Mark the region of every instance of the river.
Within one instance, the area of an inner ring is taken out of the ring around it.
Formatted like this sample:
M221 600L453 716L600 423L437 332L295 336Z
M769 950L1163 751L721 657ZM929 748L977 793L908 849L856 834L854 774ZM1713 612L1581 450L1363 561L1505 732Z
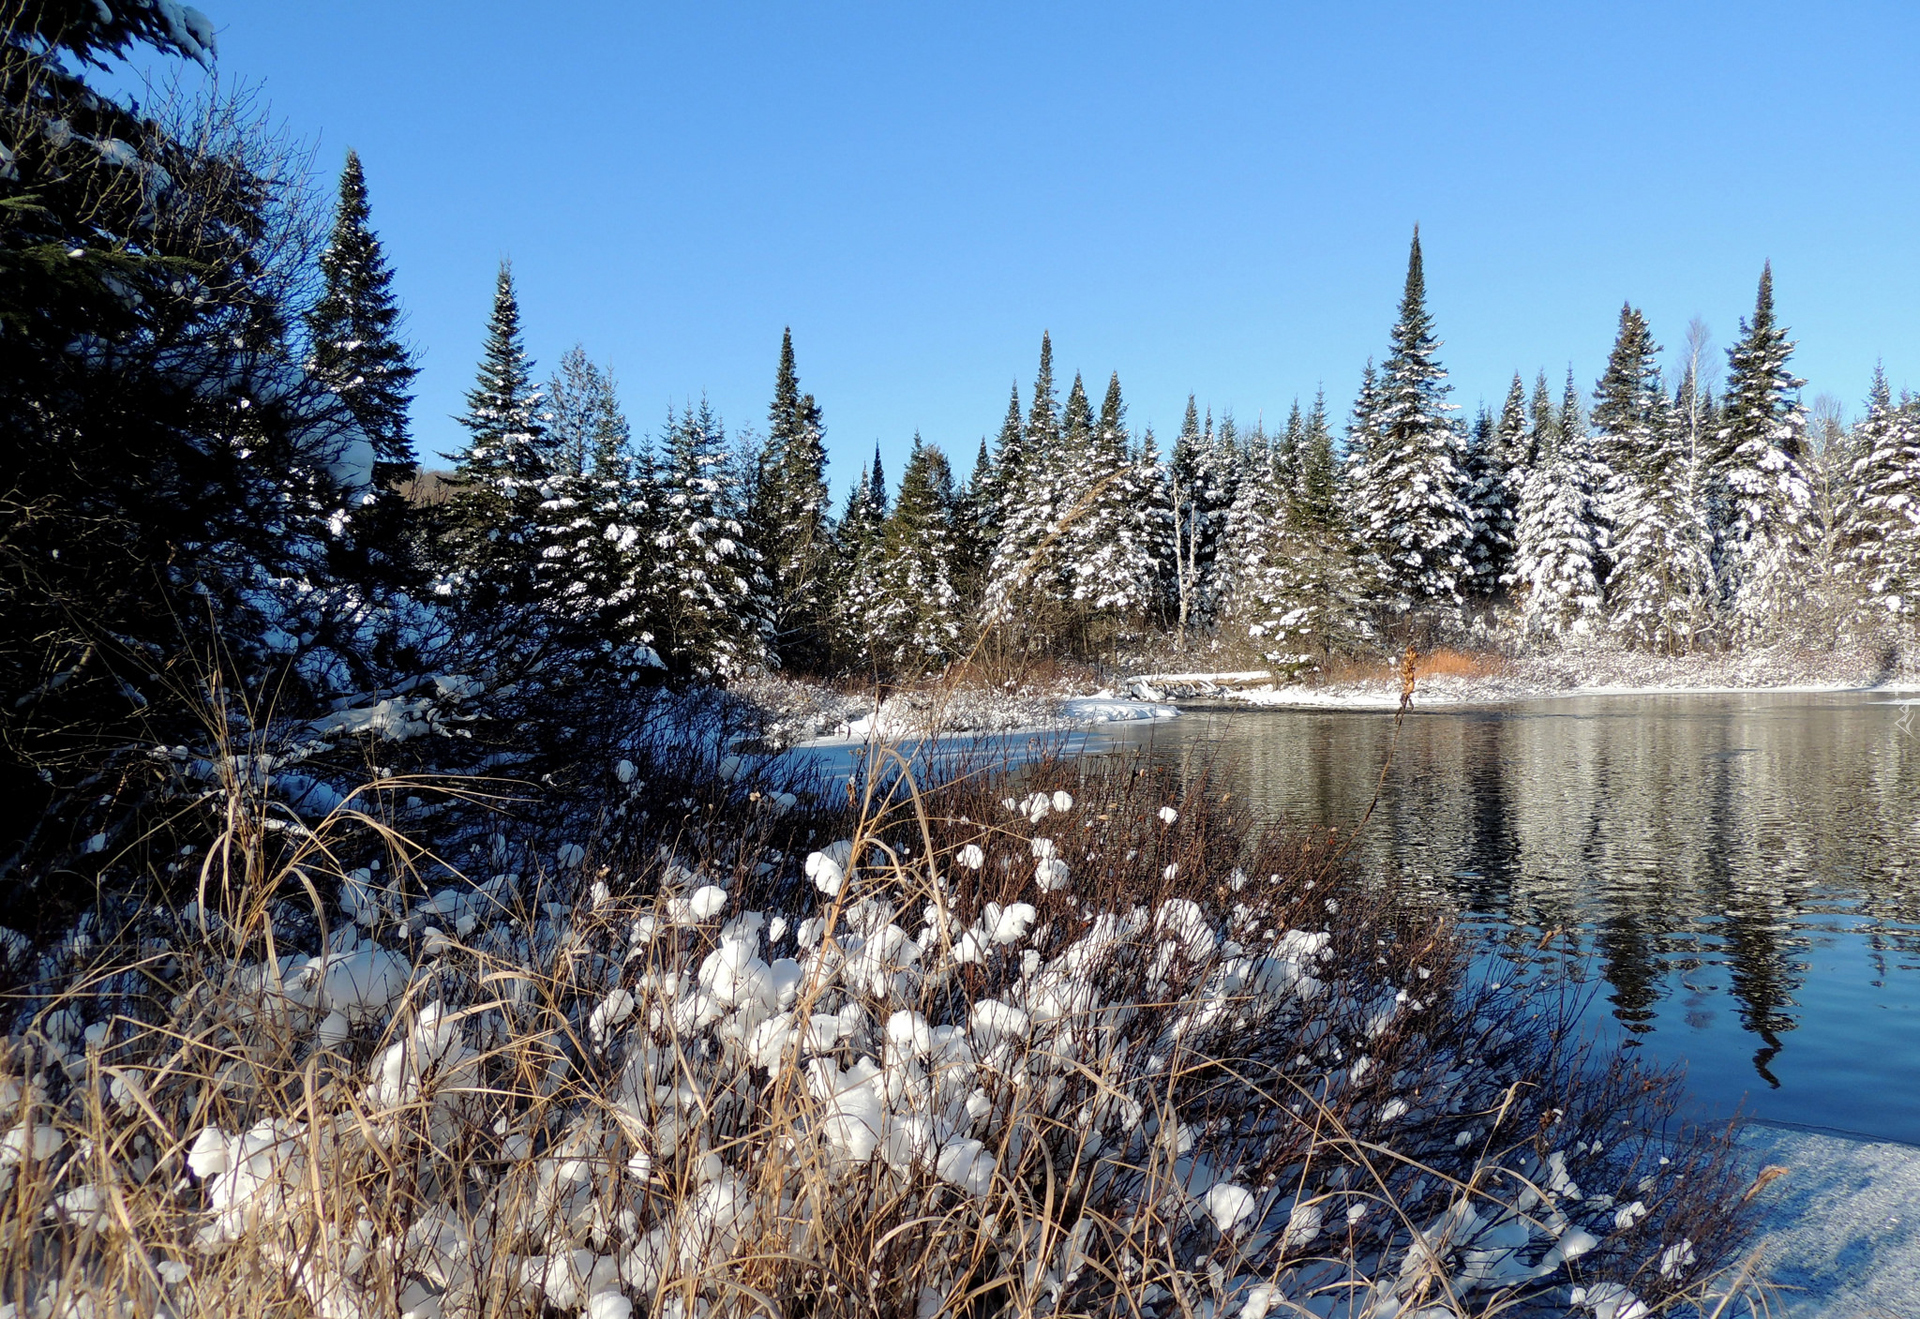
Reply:
M1194 768L1204 762L1265 819L1346 827L1361 819L1393 747L1377 809L1353 855L1386 882L1444 897L1464 913L1491 956L1568 961L1590 984L1589 1023L1664 1062L1684 1063L1701 1110L1724 1115L1741 1106L1755 1118L1920 1143L1920 715L1885 693L1594 696L1488 706L1414 708L1394 742L1393 715L1375 711L1192 708L1174 721L1111 727L1097 743Z

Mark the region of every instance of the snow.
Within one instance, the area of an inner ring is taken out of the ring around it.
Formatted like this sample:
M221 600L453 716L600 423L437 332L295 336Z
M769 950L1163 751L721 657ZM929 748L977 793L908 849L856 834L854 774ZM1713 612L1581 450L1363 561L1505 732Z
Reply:
M1177 707L1154 702L1119 698L1081 697L1063 701L1061 708L1063 717L1073 722L1086 723L1122 722L1173 718L1180 714Z
M1742 1151L1755 1175L1770 1165L1788 1170L1755 1196L1764 1214L1763 1250L1767 1273L1782 1290L1774 1299L1774 1313L1797 1319L1855 1319L1867 1316L1920 1315L1920 1147L1754 1123L1741 1136Z

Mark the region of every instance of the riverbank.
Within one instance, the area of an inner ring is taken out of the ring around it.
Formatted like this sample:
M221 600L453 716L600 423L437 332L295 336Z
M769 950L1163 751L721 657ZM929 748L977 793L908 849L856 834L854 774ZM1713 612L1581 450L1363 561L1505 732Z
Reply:
M1416 673L1415 706L1490 704L1589 695L1655 695L1754 692L1824 692L1871 689L1895 691L1920 689L1920 662L1902 652L1855 650L1819 651L1772 648L1751 651L1667 657L1611 650L1565 651L1551 655L1508 657L1441 652ZM1385 664L1328 682L1283 684L1219 692L1217 699L1258 706L1397 708L1402 697L1399 676Z
M1767 1169L1785 1169L1755 1195L1765 1214L1760 1273L1780 1289L1773 1313L1800 1319L1889 1319L1920 1314L1920 1148L1909 1145L1753 1123L1739 1137L1755 1177Z

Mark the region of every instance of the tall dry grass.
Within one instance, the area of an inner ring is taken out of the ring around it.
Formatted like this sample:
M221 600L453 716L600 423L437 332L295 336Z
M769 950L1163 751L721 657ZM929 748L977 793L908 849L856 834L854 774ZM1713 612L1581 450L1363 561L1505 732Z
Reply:
M787 782L687 746L621 770L591 847L516 852L503 825L479 855L444 856L380 820L378 797L427 787L388 782L309 832L277 828L255 784L233 777L190 905L79 933L22 995L4 1063L0 1277L14 1314L536 1315L544 1312L811 1315L1516 1313L1610 1284L1669 1310L1724 1289L1745 1229L1727 1143L1676 1124L1677 1081L1584 1046L1553 987L1482 979L1444 914L1408 905L1349 871L1336 833L1263 833L1204 779L1183 789L1138 760L969 769L929 787L883 750L844 791ZM844 882L825 893L812 854L837 840ZM769 998L733 984L756 975L779 983Z

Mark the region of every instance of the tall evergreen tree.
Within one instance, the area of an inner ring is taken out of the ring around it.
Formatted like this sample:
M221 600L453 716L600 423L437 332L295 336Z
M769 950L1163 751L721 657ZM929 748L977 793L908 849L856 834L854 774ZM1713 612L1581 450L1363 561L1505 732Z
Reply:
M1511 566L1522 485L1527 474L1528 423L1525 391L1520 374L1516 371L1493 427L1488 449L1476 474L1475 497L1476 531L1480 548L1476 579L1482 595L1496 595Z
M350 148L340 178L332 234L318 261L323 289L307 318L313 374L343 400L376 452L375 489L382 490L413 472L415 462L408 421L412 382L418 373L410 352L399 338L401 315L392 291L393 273L371 224L366 184L360 157Z
M1071 467L1055 393L1050 335L1043 333L1039 362L1027 422L1021 435L1017 466L1003 472L1002 529L988 573L985 597L988 617L1002 623L1021 616L1033 623L1022 638L1027 645L1044 643L1051 635L1063 595L1056 551L1060 517L1066 510Z
M743 529L731 512L735 492L730 490L724 429L704 398L697 409L689 405L676 417L670 414L656 479L660 509L655 537L656 629L667 663L676 670L699 676L730 677L763 660L765 653L767 600L757 551L745 542Z
M1612 538L1607 584L1610 631L1630 647L1675 655L1695 648L1713 625L1713 578L1710 525L1701 487L1701 472L1662 383L1656 347L1642 313L1628 305L1622 309L1615 345L1595 395L1596 448L1608 473L1602 497Z
M1280 676L1296 676L1322 667L1331 656L1350 647L1368 634L1360 567L1353 548L1333 438L1321 390L1299 431L1297 470L1281 505L1273 543L1247 582L1240 614L1269 666Z
M1134 635L1144 626L1154 608L1162 566L1158 557L1152 491L1156 476L1134 453L1125 422L1125 406L1117 371L1111 375L1098 419L1091 425L1072 485L1068 522L1062 533L1068 593L1079 611L1083 642L1097 642L1111 635Z
M1202 425L1194 397L1190 395L1180 435L1176 439L1169 476L1175 523L1174 527L1176 623L1178 644L1183 644L1189 630L1211 628L1217 611L1215 570L1231 503L1231 471L1223 461L1224 452L1215 432L1210 409Z
M880 615L884 558L882 538L888 511L887 489L878 444L871 465L865 466L850 493L835 531L833 642L839 665L869 667L883 662L887 651Z
M829 497L821 412L812 395L800 392L790 327L783 335L766 440L758 458L748 533L762 557L769 588L774 649L782 663L817 668L827 662L823 588L832 547L827 525Z
M1719 566L1735 629L1745 639L1775 637L1790 618L1799 589L1797 565L1805 562L1813 544L1812 490L1803 465L1804 411L1797 392L1804 383L1786 368L1794 345L1776 321L1770 263L1762 271L1752 321L1742 320L1740 340L1728 351L1729 366L1713 465L1722 504Z
M1469 479L1464 440L1445 395L1451 390L1436 355L1440 347L1426 303L1422 256L1417 228L1410 249L1406 282L1388 356L1379 372L1377 409L1371 419L1365 480L1368 498L1366 534L1379 561L1383 589L1390 605L1402 609L1424 606L1457 607L1469 578L1474 515L1467 501Z
M1565 396L1554 422L1550 443L1543 443L1540 458L1526 482L1513 559L1507 582L1518 612L1521 634L1527 638L1561 640L1592 636L1601 621L1603 604L1602 563L1605 541L1598 511L1602 476L1581 411L1578 393L1570 370Z
M1860 599L1870 619L1901 618L1920 612L1920 420L1911 408L1894 404L1882 369L1876 365L1866 412L1854 428L1850 483L1854 492L1842 543Z
M1474 596L1485 600L1495 592L1511 546L1511 510L1507 500L1509 485L1508 457L1494 415L1483 406L1476 416L1468 448L1468 503L1473 515L1473 540L1468 559L1472 570L1469 589Z
M545 397L533 380L532 364L525 350L510 263L501 263L476 383L466 396L467 412L458 419L470 437L456 460L456 488L447 510L447 540L454 566L476 589L476 598L508 603L529 603L534 597L539 565L544 557L543 489L552 475L547 445Z
M961 639L961 602L951 576L955 553L952 513L954 498L950 466L939 448L924 444L917 432L897 499L880 532L878 582L869 627L879 657L889 668L911 670L935 667L953 655Z

